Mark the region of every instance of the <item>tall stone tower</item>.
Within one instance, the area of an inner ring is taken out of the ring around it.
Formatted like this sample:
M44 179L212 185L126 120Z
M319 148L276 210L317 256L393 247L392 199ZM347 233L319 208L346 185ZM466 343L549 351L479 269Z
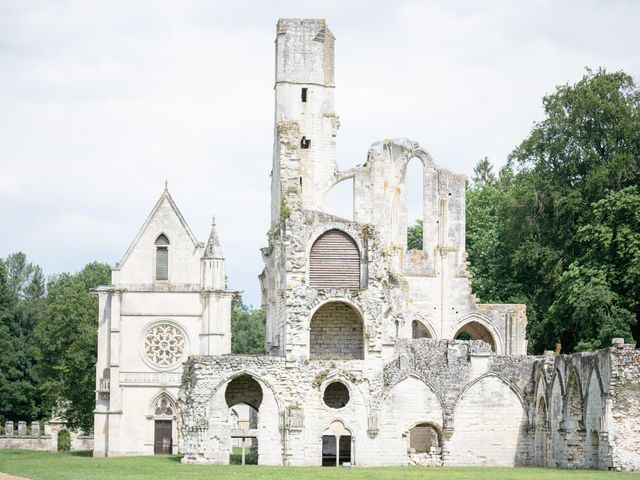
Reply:
M339 121L334 111L334 36L328 28L325 20L313 19L280 19L277 26L276 49L275 106L275 123L272 180L272 226L280 221L281 213L285 213L292 208L321 209L324 198L322 193L336 170L335 139Z

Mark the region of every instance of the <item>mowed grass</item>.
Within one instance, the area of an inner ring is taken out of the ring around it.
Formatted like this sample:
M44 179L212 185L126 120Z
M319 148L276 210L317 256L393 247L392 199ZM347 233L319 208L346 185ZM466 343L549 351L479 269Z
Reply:
M637 474L613 472L524 468L422 468L416 467L362 468L282 467L250 466L181 465L179 456L122 457L118 458L94 459L89 452L70 453L55 453L18 450L0 450L0 472L22 476L36 480L100 480L104 479L113 480L122 479L145 480L220 479L225 480L248 479L306 479L419 480L443 479L484 480L547 480L580 479L615 479L640 478Z

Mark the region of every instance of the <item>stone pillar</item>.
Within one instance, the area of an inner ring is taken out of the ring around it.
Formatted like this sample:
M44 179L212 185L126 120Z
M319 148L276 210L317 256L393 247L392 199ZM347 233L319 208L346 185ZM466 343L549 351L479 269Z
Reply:
M5 436L13 436L14 423L11 421L6 421L5 426Z
M40 426L39 422L35 421L34 420L31 424L31 435L34 437L39 437L40 435Z
M26 422L24 421L19 421L18 424L18 433L17 431L18 436L26 436Z

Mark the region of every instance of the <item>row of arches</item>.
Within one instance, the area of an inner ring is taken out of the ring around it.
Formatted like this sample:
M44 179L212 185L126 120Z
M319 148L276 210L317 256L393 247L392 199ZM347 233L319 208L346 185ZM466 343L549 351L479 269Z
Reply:
M363 315L355 305L338 300L324 303L312 313L309 328L309 354L311 359L364 359L365 351L365 343ZM496 352L496 341L494 335L489 329L474 317L470 317L459 325L453 336L454 339L469 340L481 340L489 344L492 350ZM422 321L414 320L411 327L411 335L413 339L428 338L433 338L432 332Z
M607 444L601 440L607 436L606 408L603 388L598 368L596 364L590 368L583 382L577 368L569 367L566 382L563 382L563 373L556 367L548 385L541 369L537 373L536 400L534 415L534 451L533 460L536 465L569 468L605 468L607 464Z
M407 376L390 387L382 395L378 416L384 420L373 444L366 430L362 429L362 416L368 416L364 394L345 377L334 375L323 383L320 389L326 406L324 411L309 399L296 409L309 407L314 414L295 426L300 429L311 428L318 436L316 464L328 466L356 463L356 443L366 441L368 452L360 451L361 459L368 464L398 464L399 459L405 458L408 463L438 465L442 464L442 453L445 449L452 464L475 464L481 457L487 465L516 465L526 418L523 401L516 388L505 380L495 375L489 374L473 381L462 391L452 409L444 407L443 400L426 380L414 375ZM258 375L250 372L241 372L219 383L212 397L210 405L209 436L219 438L223 430L215 430L227 421L218 413L227 408L232 427L225 434L232 438L252 439L242 457L253 458L261 464L280 464L283 460L278 454L281 450L273 442L285 442L279 419L287 409L281 403L275 389ZM242 426L232 418L242 404L246 406L254 413L252 422ZM287 447L293 449L288 455L314 455L309 444ZM336 406L328 397L344 395L334 385L344 385L348 398ZM223 439L221 457L228 454L230 462L234 453L234 442L227 444ZM269 445L264 459L258 453L258 446L265 443ZM292 464L309 464L309 458L291 458Z

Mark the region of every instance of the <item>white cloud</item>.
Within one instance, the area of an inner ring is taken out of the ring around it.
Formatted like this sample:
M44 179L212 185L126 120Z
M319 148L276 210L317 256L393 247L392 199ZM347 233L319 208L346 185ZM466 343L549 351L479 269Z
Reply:
M341 117L338 148L339 162L344 169L364 160L369 144L382 138L404 136L420 141L443 167L470 174L476 161L486 155L499 165L541 116L541 97L557 85L578 80L585 66L623 69L637 78L640 64L636 51L636 25L640 24L640 7L634 1L485 1L340 1L212 2L203 0L126 2L40 1L11 0L0 3L0 219L0 256L21 249L48 272L78 269L91 260L118 262L162 190L165 179L185 216L201 241L206 239L211 214L216 214L227 261L231 287L245 290L248 303L259 304L257 274L262 269L259 248L265 245L268 225L273 113L273 43L277 17L326 17L336 37L336 108Z

